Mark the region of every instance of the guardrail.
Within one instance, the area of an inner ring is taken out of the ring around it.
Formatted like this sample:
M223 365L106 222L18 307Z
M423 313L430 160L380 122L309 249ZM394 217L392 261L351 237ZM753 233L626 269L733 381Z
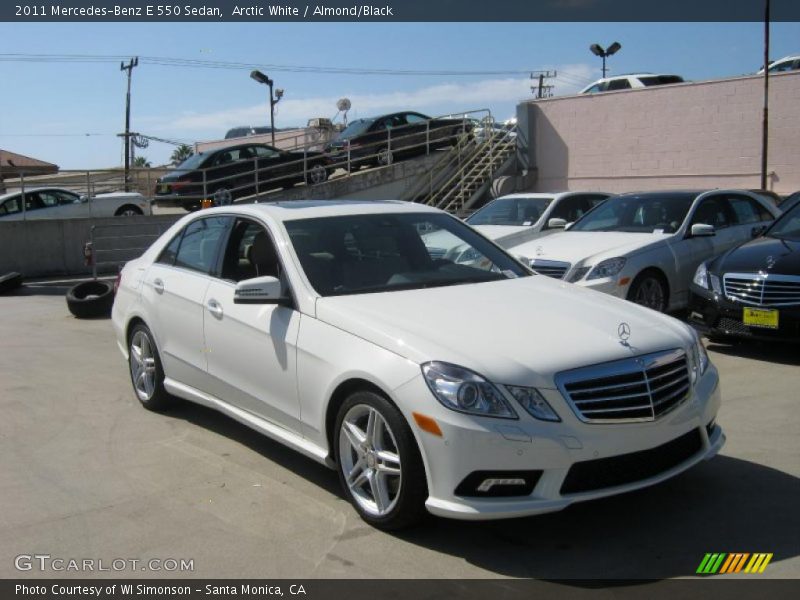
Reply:
M312 142L292 152L281 151L269 156L266 150L252 149L266 154L233 160L236 147L231 147L231 162L195 169L161 168L130 168L127 180L123 169L63 171L56 175L6 180L6 186L24 189L35 187L62 187L86 196L90 204L97 194L122 190L135 191L152 198L158 205L178 205L190 209L200 208L205 203L223 205L265 193L278 188L289 188L299 183L314 185L322 183L337 171L352 172L364 166L384 166L407 157L429 154L441 148L470 142L493 123L490 109L478 109L444 117L437 117L417 123L388 128L380 132L370 133L366 143L356 145L349 141L329 143L323 153L314 152Z

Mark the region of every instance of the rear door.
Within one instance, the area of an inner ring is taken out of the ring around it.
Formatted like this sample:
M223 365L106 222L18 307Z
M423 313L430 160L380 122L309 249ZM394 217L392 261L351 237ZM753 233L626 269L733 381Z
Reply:
M199 218L192 221L178 234L170 242L146 273L141 295L149 326L156 340L166 376L174 380L201 390L207 388L207 355L203 335L203 323L205 316L204 302L207 289L217 265L219 248L232 219L224 216Z
M739 242L748 241L753 235L754 231L771 224L775 219L770 212L755 199L743 194L732 193L728 195L727 199L730 205L736 221L734 226Z

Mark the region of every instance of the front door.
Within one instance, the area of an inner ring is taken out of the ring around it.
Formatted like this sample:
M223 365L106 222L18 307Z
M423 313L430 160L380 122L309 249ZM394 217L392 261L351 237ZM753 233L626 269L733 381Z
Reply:
M296 376L296 346L301 314L292 308L273 304L234 304L233 299L236 282L259 276L281 276L282 271L272 238L262 224L248 219L236 219L224 252L221 276L212 280L206 292L205 305L205 342L207 350L210 392L218 398L300 434L300 415Z

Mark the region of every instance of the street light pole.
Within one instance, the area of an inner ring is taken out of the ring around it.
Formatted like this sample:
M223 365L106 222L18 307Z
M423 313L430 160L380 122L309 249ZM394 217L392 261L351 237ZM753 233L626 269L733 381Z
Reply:
M250 77L257 82L268 86L269 90L270 120L270 124L272 145L275 146L274 110L275 105L280 101L284 93L284 89L277 89L273 95L273 89L274 81L266 75L257 70L253 70L250 74Z
M602 57L602 77L605 78L607 73L606 61L607 57L613 55L622 48L621 44L617 42L613 42L608 48L604 49L600 45L595 43L590 46L590 51L597 56Z
M120 71L127 71L127 83L126 106L124 144L124 177L125 179L124 186L125 192L129 191L129 172L131 160L130 146L130 111L131 89L131 83L132 71L134 67L138 66L138 57L135 57L130 60L128 66L121 62Z

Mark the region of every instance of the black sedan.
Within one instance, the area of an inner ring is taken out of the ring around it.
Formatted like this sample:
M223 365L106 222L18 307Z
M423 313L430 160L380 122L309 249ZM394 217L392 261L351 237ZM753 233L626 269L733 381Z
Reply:
M777 220L761 235L703 264L698 268L690 288L690 321L713 340L722 341L728 338L780 339L800 342L800 204L796 204Z
M325 147L331 161L338 167L347 168L349 151L349 165L352 170L362 166L382 166L390 164L396 160L424 154L431 150L453 145L457 142L459 136L472 130L475 124L468 118L432 118L421 113L406 111L370 118L354 120Z
M287 152L264 144L251 143L230 146L193 155L157 181L155 193L156 203L162 206L177 205L189 210L197 210L204 199L212 199L216 205L230 204L236 198L265 192L278 187L289 188L300 182L316 184L326 181L330 172L325 157L320 152L302 151Z

